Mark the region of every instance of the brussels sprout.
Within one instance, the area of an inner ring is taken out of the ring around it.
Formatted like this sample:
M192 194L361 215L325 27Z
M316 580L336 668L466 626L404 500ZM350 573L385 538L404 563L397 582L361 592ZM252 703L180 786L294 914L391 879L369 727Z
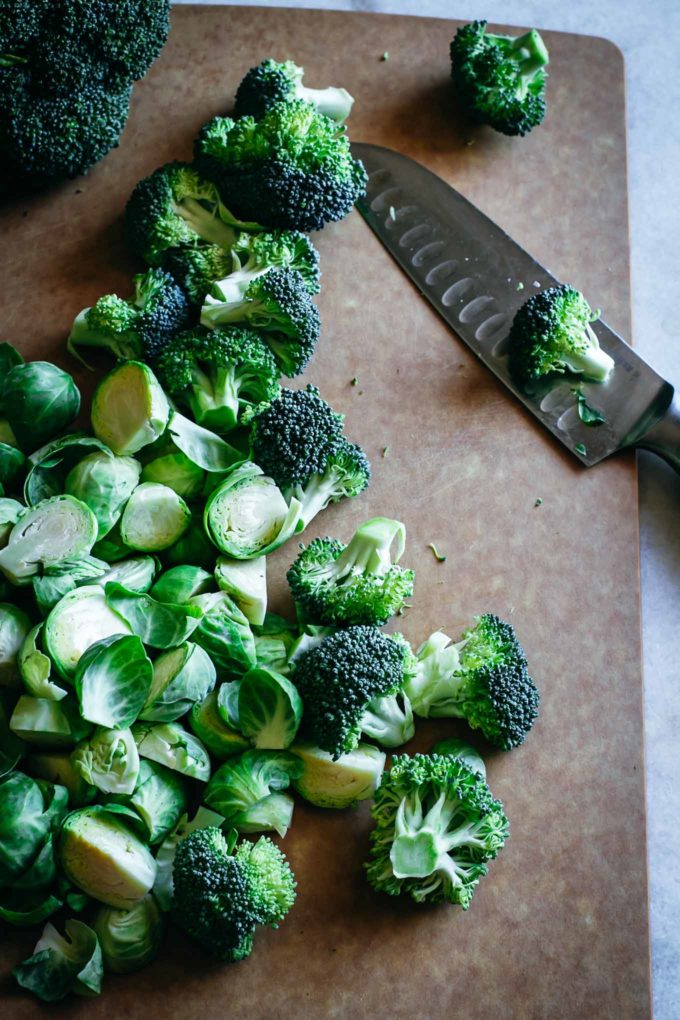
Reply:
M29 458L29 470L24 483L24 499L28 505L35 505L44 500L62 493L68 472L86 453L98 450L110 456L114 456L107 446L94 437L83 433L73 433L52 441L34 452Z
M186 812L188 804L187 781L181 774L154 761L141 760L135 789L127 796L114 795L109 801L125 804L135 811L143 823L145 839L152 845L158 843L174 828L182 814Z
M1 393L3 412L23 451L34 450L65 430L77 416L80 408L80 394L71 376L56 366L47 362L37 361L15 365L4 378Z
M42 615L47 616L51 610L67 593L84 584L89 584L99 580L107 570L109 564L92 556L85 556L76 560L64 560L57 563L48 565L41 576L32 578L32 585L37 605Z
M155 458L144 466L141 476L141 482L147 482L160 483L170 488L184 499L190 501L200 496L202 491L205 477L205 470L193 462L181 450Z
M171 568L163 573L154 584L150 594L159 602L181 604L189 601L194 596L215 590L214 580L212 575L198 566L180 565Z
M205 791L204 800L206 804L223 815L227 824L234 827L243 833L272 830L284 837L292 819L293 803L291 796L277 792L286 789L294 778L302 775L303 767L301 760L288 752L249 750L237 758L229 759L213 775Z
M264 556L249 560L239 560L220 555L217 560L215 571L215 578L220 589L230 595L252 625L262 625L265 619L267 603L266 560Z
M0 549L6 545L13 527L21 513L25 508L22 503L14 499L4 497L0 497ZM2 478L0 472L0 484L3 484Z
M116 582L130 591L137 592L147 592L151 587L159 566L154 556L142 555L124 560L109 567L105 574L100 577L99 584L104 588L108 582Z
M88 739L78 745L71 755L71 761L75 770L85 781L104 793L119 794L131 794L135 788L140 768L139 753L130 729L109 729L98 726L93 735Z
M300 502L294 498L289 506L273 480L267 477L257 465L251 462L245 462L236 467L212 493L206 504L204 514L204 527L210 538L221 552L235 559L250 559L265 555L283 544L296 530L300 517Z
M300 759L303 765L302 774L293 779L293 787L303 798L318 807L340 809L346 808L359 801L372 798L381 780L386 760L386 754L378 748L361 742L353 751L334 760L331 754L307 742L302 741L292 745L290 751Z
M430 753L442 755L448 755L461 758L470 769L477 773L484 779L486 779L486 767L484 761L476 750L471 746L465 742L456 738L445 738L435 744L432 748Z
M94 546L92 552L99 558L105 561L110 565L115 564L131 556L131 550L123 541L120 532L120 519L112 528L104 538L98 541Z
M168 549L164 553L164 561L170 565L179 565L192 564L200 567L212 573L214 568L216 553L215 549L205 533L202 524L192 523L183 536Z
M166 648L175 646L186 640L195 630L202 618L203 612L200 607L190 603L184 604L170 604L157 601L149 594L130 591L116 582L107 584L105 591L107 602L112 609L128 622L134 633L138 635L146 645L155 648Z
M243 454L215 433L199 425L174 410L168 422L168 432L179 451L184 454L191 463L211 473L226 471L243 460Z
M255 638L257 665L273 670L283 675L288 675L290 671L289 657L298 637L298 627L274 613L267 613L262 625L253 627Z
M84 779L74 768L69 751L44 751L30 754L27 760L27 769L33 776L65 787L68 792L69 806L74 807L81 807L94 800L97 795L97 790Z
M88 648L78 662L74 682L83 718L104 727L126 729L136 720L147 697L152 677L152 664L139 637L135 635L113 635L102 639Z
M15 366L24 363L24 359L20 352L9 342L4 341L0 343L0 379L4 379L5 375Z
M72 747L91 731L91 725L80 717L76 704L68 698L58 701L22 695L17 702L10 720L10 729L21 739L32 745L47 748Z
M8 603L0 603L0 687L13 687L20 686L20 678L19 654L25 640L31 629L31 621L24 611Z
M191 519L191 512L183 499L167 486L150 482L146 482L139 485L132 494L125 507L120 524L120 534L123 541L129 548L144 552L157 552L168 548L180 539L190 525Z
M98 450L88 455L71 469L65 481L65 492L82 501L93 511L98 523L98 539L106 535L121 516L125 504L140 480L141 464L131 457L118 457Z
M0 441L0 493L10 491L14 486L26 462L26 458L20 450L9 444Z
M176 722L156 724L150 723L137 723L132 730L141 756L155 761L189 777L205 781L209 780L211 768L208 753L199 740Z
M9 715L0 699L0 780L16 768L26 752L26 744L12 732L9 726Z
M88 555L96 539L97 525L96 519L87 506L72 497L63 495L47 499L24 511L11 531L7 544L0 552L0 568L13 584L27 583L39 569L66 559L75 559Z
M16 883L38 856L47 838L63 818L68 808L68 793L63 787L39 782L20 772L13 772L0 780L0 887Z
M65 920L65 937L60 934L51 923L47 924L35 947L34 954L13 969L13 974L19 984L46 1002L61 1001L70 991L82 996L91 997L100 994L103 977L103 966L102 955L97 936L93 930L84 923L74 919Z
M191 599L191 603L199 606L205 614L193 635L193 640L207 651L215 665L219 678L239 676L256 664L255 641L246 617L226 593L220 592L196 596Z
M193 819L189 821L186 814L181 818L171 833L165 838L156 855L157 873L153 888L153 894L161 910L166 912L171 909L173 893L173 867L176 850L178 845L189 833L198 829L212 827L220 828L224 822L224 817L200 805Z
M258 748L277 750L287 748L295 739L302 717L302 701L295 686L285 676L257 666L244 675L240 685L238 699L238 709L241 731Z
M240 729L240 720L238 708L238 703L241 683L241 679L222 683L217 692L217 698L216 709L222 720L229 728Z
M62 825L59 842L59 861L69 880L94 899L111 906L128 909L151 890L156 876L156 864L149 850L115 810L118 806L93 805L75 811L68 815Z
M160 655L153 664L153 675L145 703L140 713L140 718L147 721L168 722L175 721L187 712L195 702L200 701L214 688L216 680L215 668L207 652L198 645L190 642L184 643Z
M52 666L50 658L42 651L41 638L44 624L40 623L31 629L26 636L23 642L18 655L18 663L20 674L27 692L34 697L49 700L59 701L66 696L67 691L51 679Z
M127 910L104 906L98 911L93 924L102 952L105 970L115 973L129 973L141 968L154 959L161 944L163 933L163 922L162 915L152 895L148 894Z
M234 755L239 754L248 749L250 743L242 734L226 725L217 709L217 692L213 691L207 697L193 705L189 717L189 726L206 747L210 753L219 759L224 759Z
M72 679L81 656L90 646L108 636L130 634L132 630L126 622L109 608L102 589L93 585L77 589L67 594L50 613L46 621L43 636L44 646L60 676L67 680Z
M91 416L92 426L95 436L105 443L119 456L133 454L156 440L164 431L168 423L170 408L166 397L155 376L149 367L139 362L129 361L118 364L100 383L96 390L92 401Z

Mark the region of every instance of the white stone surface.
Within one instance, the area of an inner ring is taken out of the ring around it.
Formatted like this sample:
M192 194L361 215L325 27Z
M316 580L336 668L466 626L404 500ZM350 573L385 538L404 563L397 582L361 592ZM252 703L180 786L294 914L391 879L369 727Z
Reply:
M355 10L465 19L484 18L494 22L603 36L618 44L625 56L628 109L628 144L634 336L637 349L670 381L680 386L680 260L677 249L680 232L680 85L680 0L599 0L598 5L589 0L466 0L456 5L447 0L260 0L242 5ZM680 856L676 850L677 820L680 816L680 501L680 477L650 454L640 454L641 545L648 828L654 1014L657 1020L677 1020L680 1015Z

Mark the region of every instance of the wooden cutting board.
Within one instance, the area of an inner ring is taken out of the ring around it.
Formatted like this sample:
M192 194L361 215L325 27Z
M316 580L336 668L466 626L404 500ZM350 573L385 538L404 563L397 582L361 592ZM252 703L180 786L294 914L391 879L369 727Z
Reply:
M402 275L355 212L317 236L324 274L319 302L325 331L307 377L346 415L348 435L362 443L373 460L374 481L362 499L333 508L315 522L316 530L348 538L358 521L380 513L405 521L409 540L406 562L418 568L414 607L398 622L416 645L439 627L455 637L475 614L491 610L515 623L542 693L542 715L524 748L503 755L470 738L488 756L489 782L510 817L512 836L465 915L455 907L427 909L374 894L361 876L370 825L367 808L337 814L299 803L285 845L299 880L298 903L280 931L261 931L249 961L233 966L212 965L174 933L156 964L130 977L108 977L100 1000L69 1000L52 1015L199 1020L290 1018L525 1020L632 1020L650 1015L642 734L637 489L633 456L618 457L590 471L582 469L471 356ZM128 293L133 264L122 244L121 211L134 183L164 161L190 157L193 136L206 119L229 108L237 82L249 67L269 55L304 64L309 85L343 84L356 98L351 137L401 149L446 178L561 278L581 288L614 328L630 336L623 64L619 51L606 40L546 32L550 54L549 111L543 126L524 139L510 139L461 122L448 84L448 46L456 21L260 8L175 8L170 42L146 80L135 88L131 118L120 145L87 177L4 209L3 216L4 333L29 357L48 356L73 370L62 345L74 313L106 292ZM2 984L8 1019L47 1015L6 978ZM412 749L426 749L446 732L470 736L461 723L420 724ZM3 972L32 949L36 937L24 932L5 939ZM281 577L295 550L290 547L272 557L273 605L286 606ZM440 565L426 547L432 540L448 555Z

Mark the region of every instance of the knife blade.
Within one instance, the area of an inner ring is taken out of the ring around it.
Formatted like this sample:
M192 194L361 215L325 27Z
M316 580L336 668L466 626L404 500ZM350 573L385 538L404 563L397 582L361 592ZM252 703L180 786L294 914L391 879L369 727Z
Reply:
M680 408L674 396L674 387L659 375L601 319L592 324L601 346L615 360L615 369L604 384L557 376L525 390L514 381L508 370L507 335L515 313L530 295L557 284L558 280L472 203L424 166L396 151L366 143L352 143L352 154L363 162L368 175L367 193L356 206L371 229L420 291L471 350L512 392L585 466L591 466L624 447L643 446L654 451L680 471ZM575 388L577 384L589 406L601 413L605 421L595 428L580 419Z

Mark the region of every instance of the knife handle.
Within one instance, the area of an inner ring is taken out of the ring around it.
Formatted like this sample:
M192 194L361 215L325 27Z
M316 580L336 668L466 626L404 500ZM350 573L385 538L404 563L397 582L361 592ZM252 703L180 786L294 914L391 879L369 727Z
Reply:
M680 474L680 401L676 393L674 394L664 414L657 423L647 430L645 434L635 441L634 446L652 451L665 460Z

